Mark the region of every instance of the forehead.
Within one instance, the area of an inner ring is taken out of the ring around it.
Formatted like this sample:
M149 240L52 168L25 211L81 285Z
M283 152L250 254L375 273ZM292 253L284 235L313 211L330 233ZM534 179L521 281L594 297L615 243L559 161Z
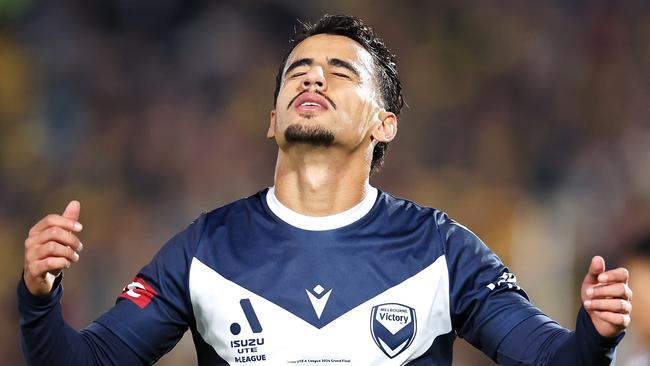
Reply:
M373 61L371 54L355 41L345 36L324 34L318 34L307 38L298 44L292 51L287 60L285 68L293 62L305 58L311 58L315 61L325 63L328 59L337 58L348 62L356 66L364 72L370 74L372 69Z

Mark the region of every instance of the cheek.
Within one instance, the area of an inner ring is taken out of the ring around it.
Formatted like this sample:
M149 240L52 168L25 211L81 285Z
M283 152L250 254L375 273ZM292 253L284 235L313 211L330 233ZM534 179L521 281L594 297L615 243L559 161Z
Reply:
M290 94L286 91L289 90L283 85L280 90L277 99L276 103L278 108L286 109L286 105L288 102L290 97L287 95Z
M345 106L339 109L339 120L343 122L344 128L348 130L359 131L359 132L364 131L372 118L372 109L370 104L363 100L348 98L345 102Z
M276 109L275 122L275 128L276 132L282 131L286 126L286 125L291 119L289 112L286 108L286 102L284 103L285 105L279 104L283 101L280 99L278 99L278 104Z
M292 98L296 96L298 92L299 81L294 79L289 79L283 81L280 87L277 100L278 104L282 101L285 104L282 106L286 109L287 104L290 100Z
M368 88L356 88L346 99L346 101L350 102L349 110L353 117L355 117L355 122L365 122L370 119L373 115L377 107L374 101L372 93L364 89Z

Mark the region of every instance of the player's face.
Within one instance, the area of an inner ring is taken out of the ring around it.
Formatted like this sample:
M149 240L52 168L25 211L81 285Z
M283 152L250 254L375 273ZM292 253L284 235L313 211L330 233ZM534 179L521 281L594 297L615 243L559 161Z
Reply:
M271 112L271 122L268 134L268 138L275 138L281 148L292 141L290 131L316 136L316 140L324 133L333 137L331 145L355 148L374 139L389 142L394 133L388 137L375 131L387 118L396 126L395 115L386 111L382 108L374 74L374 66L372 56L360 45L353 40L343 36L322 34L309 37L300 43L288 57L284 71L275 110Z

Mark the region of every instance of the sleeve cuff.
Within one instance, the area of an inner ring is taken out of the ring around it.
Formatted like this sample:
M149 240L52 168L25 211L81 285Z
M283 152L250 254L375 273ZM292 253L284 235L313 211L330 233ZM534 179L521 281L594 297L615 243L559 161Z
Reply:
M42 309L51 307L60 301L63 293L63 287L61 283L63 278L63 271L56 278L51 291L49 294L42 296L33 295L27 288L22 273L17 289L19 304L22 313L23 307L34 309Z
M586 341L602 348L615 348L623 338L626 332L624 331L614 337L606 337L601 335L596 329L589 315L581 305L578 315L576 325L576 332L584 333Z

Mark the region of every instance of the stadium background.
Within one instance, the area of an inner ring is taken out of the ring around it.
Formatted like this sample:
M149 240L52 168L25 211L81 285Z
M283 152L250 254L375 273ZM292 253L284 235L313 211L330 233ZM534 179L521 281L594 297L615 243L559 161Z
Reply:
M0 365L23 365L20 355L15 290L22 266L23 242L28 228L46 212L60 212L71 198L81 200L84 248L80 262L67 272L63 311L70 324L79 329L111 306L122 287L168 238L201 213L271 185L276 151L274 143L264 138L272 97L275 73L296 19L316 20L324 13L348 13L362 17L381 34L397 54L406 100L397 140L390 147L385 168L371 183L392 193L445 210L476 232L506 261L536 304L567 327L573 327L578 301L578 287L591 255L598 252L613 261L624 242L650 225L650 5L645 1L389 1L276 1L126 0L62 1L1 0L0 5L0 309ZM160 365L190 364L196 359L188 334L178 347L160 361ZM490 364L460 341L456 365ZM618 357L625 359L625 346Z

